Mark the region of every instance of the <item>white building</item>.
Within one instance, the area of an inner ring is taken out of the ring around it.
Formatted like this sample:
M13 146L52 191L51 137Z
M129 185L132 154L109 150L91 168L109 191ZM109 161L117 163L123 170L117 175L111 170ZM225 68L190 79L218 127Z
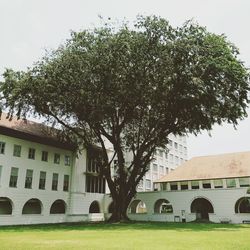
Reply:
M76 157L74 146L58 141L55 136L54 130L41 124L29 121L18 120L14 117L12 121L7 120L5 114L3 114L0 121L0 225L21 224L52 223L91 220L104 220L104 213L108 213L108 207L111 202L104 199L104 195L108 190L104 179L98 176L98 154L101 152L96 148L85 150ZM168 165L165 152L158 150L158 154L155 161L152 165L153 169L146 178L144 190L152 190L153 186L153 179L157 179L175 167L178 163L171 160ZM180 160L185 159L185 140L177 144L176 139L172 137L172 145L169 153L173 159L178 156ZM159 164L156 172L154 168L155 164ZM150 188L146 186L147 181L150 181ZM182 150L179 145L183 145Z
M53 130L40 124L13 119L10 123L3 114L0 123L0 225L23 224L50 223L103 219L102 209L104 200L105 186L105 180L96 174L98 171L95 157L99 150L84 150L76 159L74 148L70 145L57 141L53 135Z
M153 182L161 178L166 175L180 165L186 161L187 161L187 147L186 136L177 136L171 135L167 138L169 138L169 143L167 146L166 150L165 150L159 148L155 154L154 156L155 160L150 164L150 170L148 171L138 187L138 192L145 191L153 191L154 187Z
M202 157L196 157L188 161L174 171L157 181L160 191L152 192L144 192L138 193L132 202L129 209L129 217L134 220L147 221L183 221L208 220L217 223L221 223L225 222L232 223L250 223L250 152L237 153Z

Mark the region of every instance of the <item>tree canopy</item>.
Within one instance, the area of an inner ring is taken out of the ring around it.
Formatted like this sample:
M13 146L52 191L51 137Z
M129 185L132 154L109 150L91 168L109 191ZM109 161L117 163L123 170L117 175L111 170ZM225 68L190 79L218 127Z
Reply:
M210 130L214 124L220 124L226 122L236 125L239 119L243 119L247 115L246 110L248 104L249 72L238 57L240 51L223 35L218 35L208 32L206 28L189 21L180 27L172 27L167 20L154 16L147 17L139 16L134 23L132 27L127 23L117 26L110 22L94 29L71 33L71 38L24 72L18 72L8 69L4 72L4 80L1 84L1 107L8 110L10 117L14 114L24 118L31 111L45 117L51 122L60 123L66 132L78 136L87 146L97 142L101 146L105 160L102 165L102 172L108 182L116 213L112 219L119 220L126 217L126 209L136 192L136 187L147 171L154 152L157 147L165 147L168 142L168 134L176 134L198 133L203 129ZM112 177L111 171L112 161L108 159L105 140L112 144L114 149L114 154L118 161L116 178ZM125 165L125 151L131 152L133 159L130 165Z

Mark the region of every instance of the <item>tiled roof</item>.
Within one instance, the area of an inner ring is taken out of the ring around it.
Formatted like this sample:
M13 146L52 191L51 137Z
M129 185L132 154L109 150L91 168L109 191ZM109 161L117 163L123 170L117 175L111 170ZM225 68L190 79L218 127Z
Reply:
M42 144L46 144L58 147L66 148L67 149L71 149L73 148L71 144L61 140L58 136L57 130L51 127L45 125L41 123L34 122L29 120L17 119L18 118L14 116L12 120L7 119L7 114L3 112L0 118L0 134L4 134L10 136L18 138L23 139L34 141Z
M158 183L165 182L184 181L193 180L202 180L211 179L226 178L241 177L250 176L250 151L247 152L229 153L228 154L214 155L209 156L195 157L188 161L183 164L179 167L174 170L167 175L156 181L154 181Z

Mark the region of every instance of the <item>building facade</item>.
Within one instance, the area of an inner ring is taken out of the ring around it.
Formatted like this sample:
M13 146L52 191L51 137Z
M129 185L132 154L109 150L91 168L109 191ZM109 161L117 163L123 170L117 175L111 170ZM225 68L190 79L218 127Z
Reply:
M100 159L100 153L97 148L85 149L80 154L76 155L74 146L57 140L54 135L53 130L41 124L28 121L18 120L15 118L10 122L3 113L0 123L0 225L25 224L71 222L94 220L104 220L109 211L109 207L111 203L110 199L105 199L108 189L104 179L99 174L98 162ZM170 145L169 155L173 155L168 163L167 153L160 150L157 151L156 159L148 176L146 176L143 190L152 191L153 185L153 180L157 179L176 167L180 162L174 161L176 155L180 161L185 160L185 141L183 140L177 144L177 138L172 137ZM147 180L150 180L150 186L146 186ZM182 150L179 145L183 145ZM157 163L157 169L154 167Z
M128 210L129 216L132 220L149 221L160 221L179 222L184 221L188 222L197 220L200 221L209 221L217 223L250 223L250 152L237 153L203 157L196 157L188 161L171 173L156 181L159 191L137 193Z

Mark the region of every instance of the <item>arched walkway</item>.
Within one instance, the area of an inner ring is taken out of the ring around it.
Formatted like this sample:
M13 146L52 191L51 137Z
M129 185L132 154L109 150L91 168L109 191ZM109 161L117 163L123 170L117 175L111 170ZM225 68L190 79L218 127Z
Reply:
M137 213L135 214L140 214L147 213L147 210L146 205L143 201L139 200L135 200L130 204L129 209L129 213L133 214Z
M158 214L163 213L173 213L173 208L171 204L168 200L164 199L160 199L156 201L154 205L154 213Z
M214 213L214 210L212 204L207 199L203 198L197 198L192 202L191 207L191 213L196 213L196 219L209 220L209 213Z
M23 207L22 212L22 214L41 214L42 208L42 204L40 200L38 199L31 199L27 201Z
M50 210L50 214L65 214L66 210L66 205L64 201L59 199L59 200L54 201L52 205L51 206Z
M13 210L12 205L13 203L12 202L9 198L5 197L0 197L0 215L11 215L12 213L12 208Z
M90 206L89 209L89 213L100 213L100 207L98 202L97 201L93 201Z
M250 213L250 197L242 197L239 199L238 200L235 205L235 213Z

